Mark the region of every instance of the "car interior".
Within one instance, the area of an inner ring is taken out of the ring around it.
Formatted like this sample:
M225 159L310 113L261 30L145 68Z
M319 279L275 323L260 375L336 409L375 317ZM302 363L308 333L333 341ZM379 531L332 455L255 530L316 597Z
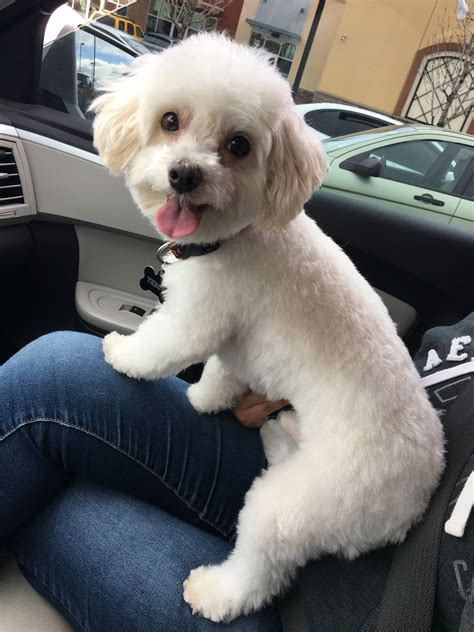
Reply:
M85 109L79 75L70 74L70 85L56 83L74 61L75 49L67 35L44 56L42 45L46 22L61 0L18 0L0 5L0 50L8 52L9 63L2 66L0 77L0 286L3 298L0 319L0 363L38 336L57 330L78 330L101 336L113 330L130 334L156 306L156 297L139 285L146 266L158 267L155 252L161 243L150 225L141 217L120 177L111 177L93 148L91 119L76 113ZM306 205L306 212L339 244L382 297L410 353L415 354L424 332L432 326L456 323L474 309L474 234L453 226L386 210L322 190L315 193ZM63 620L22 578L13 561L0 555L0 630L58 632L71 629ZM200 367L193 367L183 376L192 382L199 375ZM100 37L89 30L87 38ZM108 45L102 34L101 45Z

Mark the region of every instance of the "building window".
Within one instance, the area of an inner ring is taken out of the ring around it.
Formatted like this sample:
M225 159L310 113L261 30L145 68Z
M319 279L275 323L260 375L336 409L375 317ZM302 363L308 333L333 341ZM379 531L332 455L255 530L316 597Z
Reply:
M441 125L454 131L467 131L470 122L474 115L474 109L471 95L474 84L474 71L464 73L464 78L462 82L458 78L463 76L464 60L455 52L428 55L424 58L410 96L405 106L404 115L408 118L416 120L429 125ZM448 103L448 94L451 98L453 89L457 90L454 96Z
M149 7L149 11L147 19L146 30L147 33L155 33L167 36L172 39L174 38L174 31L175 29L173 21L175 9L164 0L152 0Z
M205 16L201 13L195 12L192 19L190 26L186 30L185 37L203 31L217 30L218 18L213 16Z
M282 74L287 77L290 72L296 48L294 43L272 37L272 36L253 31L250 38L250 45L259 48L263 48L269 52L273 63L276 65Z
M173 20L176 9L168 4L165 0L152 0L150 4L146 28L147 33L154 33L166 36L174 40L177 36L176 29ZM191 23L186 29L184 37L203 31L214 30L218 27L218 18L214 16L206 16L195 10Z

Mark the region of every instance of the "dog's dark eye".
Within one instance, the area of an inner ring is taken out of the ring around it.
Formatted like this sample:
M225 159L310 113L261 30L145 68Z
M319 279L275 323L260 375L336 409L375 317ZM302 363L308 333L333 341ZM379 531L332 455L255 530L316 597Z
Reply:
M231 139L227 146L227 149L236 156L242 157L248 154L250 150L250 146L249 142L245 137L241 135L237 135Z
M179 122L178 118L176 114L172 112L168 112L163 115L161 121L161 125L164 130L171 132L177 131L179 128Z

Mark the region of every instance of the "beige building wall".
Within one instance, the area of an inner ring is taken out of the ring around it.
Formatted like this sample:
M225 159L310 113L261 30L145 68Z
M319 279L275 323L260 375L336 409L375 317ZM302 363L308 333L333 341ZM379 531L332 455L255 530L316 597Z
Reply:
M339 24L334 41L319 87L321 91L337 95L356 102L388 112L393 112L416 54L430 35L428 27L433 21L437 0L352 0L348 0L345 11ZM438 0L441 4L450 2L455 11L456 0Z
M236 40L244 43L248 43L250 39L251 31L251 27L246 21L247 18L254 19L256 15L259 3L259 0L244 0L244 2L241 13L238 27L235 36Z
M331 94L368 107L391 113L401 114L416 76L422 55L419 51L440 40L440 20L445 22L448 15L453 28L456 24L456 0L326 0L326 4L301 82L300 87L312 92L317 90ZM250 40L251 28L245 18L255 18L260 0L245 0L235 38L246 43ZM289 77L290 83L294 81L319 0L312 0L300 42L297 48Z
M457 0L438 0L435 9L430 16L421 44L420 49L432 45L442 40L441 36L444 29L444 34L451 37L451 39L456 38L458 24L456 18L456 11ZM470 3L474 11L474 4L473 0L468 0L468 4ZM474 33L474 21L471 20L470 25Z
M339 0L327 0L310 53L305 68L300 87L307 90L312 91L319 89L319 84L333 44L336 33L346 7L346 2ZM308 16L294 60L289 77L290 83L294 81L301 59L318 4L318 0L313 0L311 6Z
M318 28L317 37L313 44L300 87L313 91L317 89L327 59L332 45L335 33L346 5L344 0L327 0L325 8ZM246 18L255 19L260 0L244 0L242 11L238 28L235 36L238 41L248 43L251 35L251 26L246 22ZM312 0L308 15L300 41L297 47L289 77L289 81L293 83L298 68L317 7L319 0Z

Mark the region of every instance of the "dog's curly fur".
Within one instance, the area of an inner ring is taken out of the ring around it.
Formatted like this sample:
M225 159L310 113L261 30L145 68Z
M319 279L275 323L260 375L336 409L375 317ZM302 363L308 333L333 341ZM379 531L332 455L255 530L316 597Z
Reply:
M252 485L238 520L238 537L234 551L222 565L194 569L184 584L184 598L195 612L214 621L228 620L261 607L287 586L299 566L328 552L351 558L386 543L400 542L423 513L443 469L444 455L442 427L424 392L410 358L381 300L337 245L302 212L303 204L324 178L327 163L319 142L295 113L288 84L271 65L264 53L235 43L223 37L209 34L192 37L164 52L140 59L128 76L111 87L95 101L95 144L112 173L124 173L131 193L145 216L153 219L159 206L174 193L168 181L169 167L180 160L200 167L204 182L180 200L208 205L195 232L177 241L199 243L223 241L218 251L169 266L165 271L166 302L130 336L108 335L103 342L106 360L118 370L136 378L152 379L175 374L194 362L207 361L202 379L188 390L190 401L198 411L215 412L229 407L249 388L274 400L286 398L293 404L299 434L285 432L291 417L264 425L261 434L271 466ZM250 154L238 160L226 148L229 140L234 134L243 134L250 142ZM169 111L177 113L181 127L175 134L160 130L160 118Z

